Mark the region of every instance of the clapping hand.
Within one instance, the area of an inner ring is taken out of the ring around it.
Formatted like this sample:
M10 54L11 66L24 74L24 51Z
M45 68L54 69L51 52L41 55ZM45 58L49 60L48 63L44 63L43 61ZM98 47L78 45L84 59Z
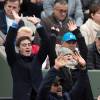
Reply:
M40 23L41 20L38 18L34 16L32 17L27 17L27 20L32 22L34 25L38 23Z
M73 21L69 21L67 24L69 31L75 31L73 30L77 29L77 26L75 22Z

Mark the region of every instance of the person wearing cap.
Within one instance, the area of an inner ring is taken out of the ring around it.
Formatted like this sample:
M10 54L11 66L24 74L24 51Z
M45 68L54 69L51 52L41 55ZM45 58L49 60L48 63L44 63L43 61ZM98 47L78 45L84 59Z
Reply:
M62 41L63 39L63 43L62 46L69 48L74 51L77 46L77 40L75 35L71 32L66 32L63 36Z
M90 69L100 69L100 31L98 31L95 39L95 42L94 42L88 46L88 50L87 63L87 68Z
M77 47L79 50L80 55L86 60L87 60L87 52L88 52L84 37L82 36L79 30L75 25L76 24L72 22L71 21L68 25L70 31L65 33L62 38L62 44L57 48L59 52L59 48L60 49L64 48L62 47L66 48L70 48L68 49L72 50L73 54L75 52L77 52L75 48ZM70 88L69 86L71 86L77 81L77 76L79 72L79 65L75 64L77 65L72 65L77 69L72 69L72 70L70 69L74 67L69 68L63 67L62 74L64 75L63 78L65 81L64 77L65 78L64 76L69 75L67 78L66 84L64 88L66 89L64 90L68 90L65 88L66 87L70 89ZM57 51L56 53L57 49L55 52L55 45L54 45L56 42L56 38L55 33L54 35L51 39L51 52L52 56L49 57L51 68L55 63L54 61L57 56ZM92 99L91 93L90 86L88 78L86 79L87 83L83 85L87 88L84 92L83 95L86 95L82 97L81 100L92 100L91 97ZM70 80L70 84L69 82ZM68 87L68 83L69 85ZM69 73L71 74L68 74Z

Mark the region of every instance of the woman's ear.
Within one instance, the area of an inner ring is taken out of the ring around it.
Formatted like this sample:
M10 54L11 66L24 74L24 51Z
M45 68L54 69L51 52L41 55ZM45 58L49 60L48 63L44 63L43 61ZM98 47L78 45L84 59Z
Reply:
M91 12L91 18L95 17L94 16L93 12L92 14Z

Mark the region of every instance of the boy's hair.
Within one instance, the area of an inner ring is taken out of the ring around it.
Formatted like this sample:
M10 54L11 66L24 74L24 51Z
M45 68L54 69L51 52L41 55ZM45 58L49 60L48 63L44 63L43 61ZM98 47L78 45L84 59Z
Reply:
M89 9L89 18L92 18L91 14L93 14L93 15L98 11L100 10L100 4L99 4L95 3L97 4L92 4Z
M16 46L19 47L21 42L25 40L29 40L32 44L32 42L30 38L31 37L25 36L23 36L19 38L16 40Z

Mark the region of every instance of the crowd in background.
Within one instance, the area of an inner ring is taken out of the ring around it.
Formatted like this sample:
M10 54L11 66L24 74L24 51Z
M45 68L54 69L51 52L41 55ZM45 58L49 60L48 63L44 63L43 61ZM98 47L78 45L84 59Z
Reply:
M0 0L0 53L8 63L10 67L13 80L13 100L71 100L93 100L93 96L87 72L88 69L92 70L95 69L100 70L100 0ZM44 70L48 70L47 74L43 77L42 73L42 69ZM99 100L99 96L98 99Z

